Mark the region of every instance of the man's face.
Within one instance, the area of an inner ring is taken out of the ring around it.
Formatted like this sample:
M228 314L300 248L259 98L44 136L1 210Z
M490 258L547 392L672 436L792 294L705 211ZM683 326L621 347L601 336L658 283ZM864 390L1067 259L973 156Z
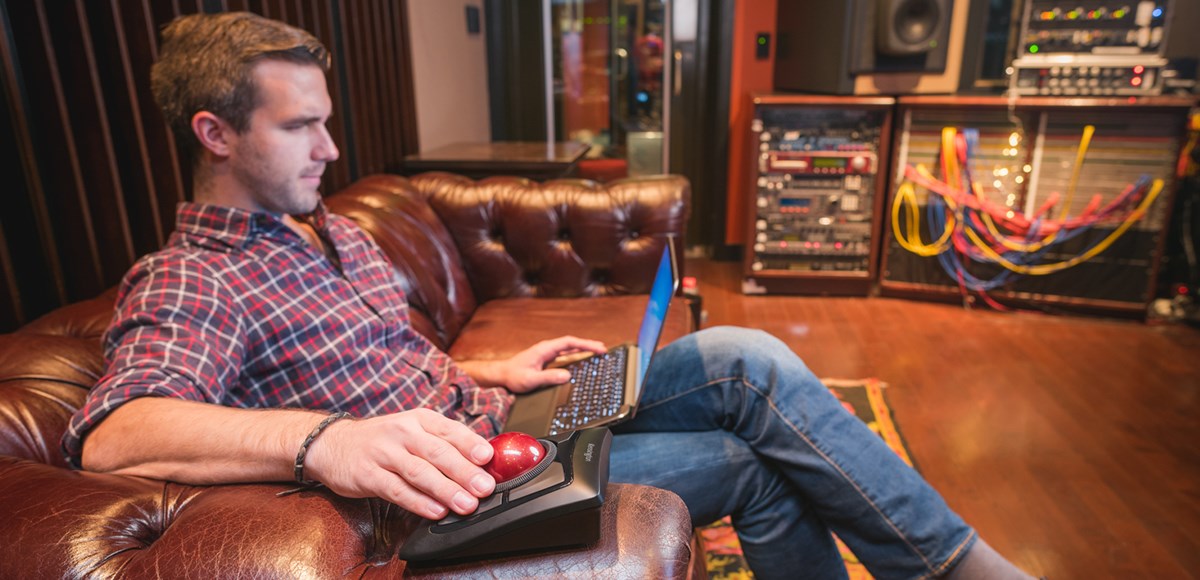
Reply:
M315 66L267 60L255 65L254 75L258 96L258 105L251 114L248 128L233 138L230 159L230 169L241 189L240 196L247 209L282 214L300 214L312 212L321 197L317 190L326 164L338 159L338 150L325 126L331 114L331 103L323 71Z

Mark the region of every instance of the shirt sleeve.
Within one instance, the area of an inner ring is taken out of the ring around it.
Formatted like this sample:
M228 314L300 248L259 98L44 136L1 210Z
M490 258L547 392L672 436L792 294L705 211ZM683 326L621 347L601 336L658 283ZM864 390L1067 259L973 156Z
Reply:
M242 317L227 287L204 264L192 260L155 254L136 265L123 281L113 319L104 336L106 372L91 390L83 407L74 414L60 444L70 466L80 469L83 442L88 433L118 407L138 397L157 396L211 403L221 403L228 385L237 380L245 345Z

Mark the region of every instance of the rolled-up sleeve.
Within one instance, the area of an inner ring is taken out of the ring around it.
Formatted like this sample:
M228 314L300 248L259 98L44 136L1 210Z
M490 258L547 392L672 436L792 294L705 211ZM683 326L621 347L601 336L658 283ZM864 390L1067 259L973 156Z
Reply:
M220 278L205 265L192 260L164 260L158 256L152 256L136 264L122 283L113 320L104 337L106 372L91 391L83 407L74 414L61 444L68 463L80 469L84 437L113 411L134 398L149 396L166 397L220 404L229 385L236 381L244 353L243 316Z

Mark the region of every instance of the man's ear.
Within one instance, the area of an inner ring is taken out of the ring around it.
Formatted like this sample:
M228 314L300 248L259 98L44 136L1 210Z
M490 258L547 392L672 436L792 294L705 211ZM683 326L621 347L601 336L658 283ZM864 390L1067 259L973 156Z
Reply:
M199 111L191 118L191 127L195 136L203 147L215 156L222 157L229 156L232 145L230 137L235 134L233 127L216 115L208 111Z

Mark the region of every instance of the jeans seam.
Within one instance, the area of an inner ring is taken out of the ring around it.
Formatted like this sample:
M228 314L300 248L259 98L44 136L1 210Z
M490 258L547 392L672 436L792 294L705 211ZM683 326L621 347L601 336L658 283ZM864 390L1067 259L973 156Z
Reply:
M947 572L961 555L966 548L977 535L976 531L972 529L965 539L956 546L954 550L948 558L939 566L929 574L922 577L923 579L938 578Z
M739 381L748 389L754 392L764 399L773 413L829 465L834 468L871 507L913 553L921 559L927 570L933 572L935 568L923 552L915 546L899 528L839 465L835 462L820 448L780 412L774 401L755 385L743 377L724 377L703 383L685 391L680 392L671 397L660 400L643 407L650 408L662 404L704 388L728 381Z

